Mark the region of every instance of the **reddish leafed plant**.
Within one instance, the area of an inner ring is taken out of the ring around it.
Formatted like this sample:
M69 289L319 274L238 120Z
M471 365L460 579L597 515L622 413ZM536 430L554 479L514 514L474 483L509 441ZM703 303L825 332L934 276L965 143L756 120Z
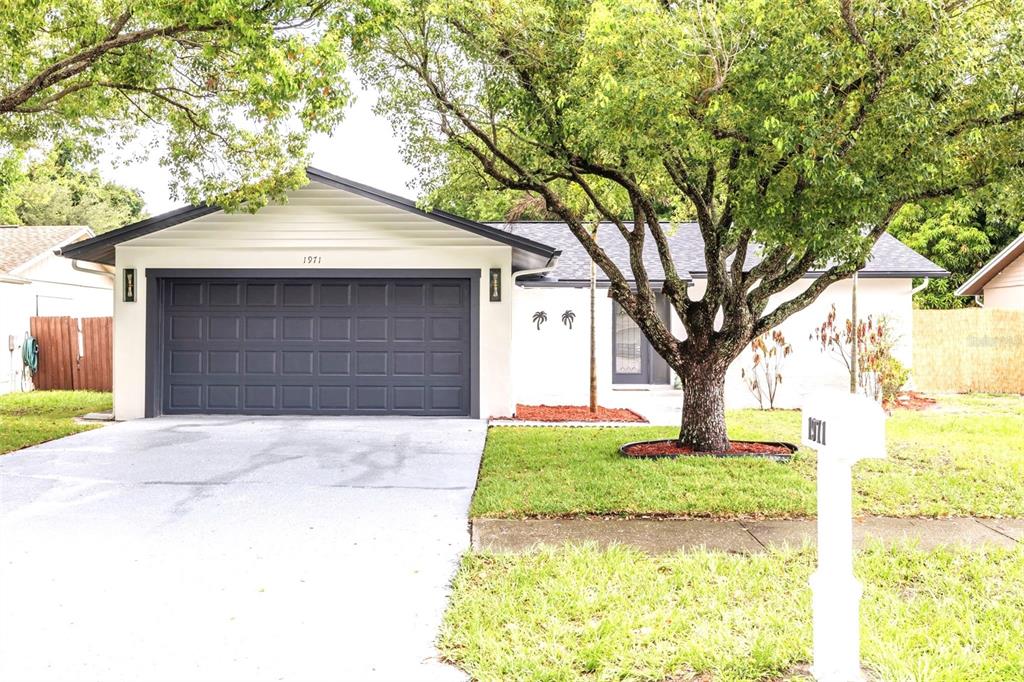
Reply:
M781 369L784 361L792 352L792 348L780 331L774 330L754 338L750 345L752 356L752 367L741 370L741 375L748 388L758 401L760 409L764 410L766 401L769 409L773 409L778 389L783 377Z
M906 382L910 372L894 357L893 352L897 339L890 324L884 316L876 320L870 315L865 319L859 321L856 328L857 354L857 387L866 395L876 400L891 401ZM855 337L853 323L849 318L840 322L834 304L823 324L812 332L811 338L819 341L822 352L828 352L843 362L848 373L852 374L854 370L851 348Z

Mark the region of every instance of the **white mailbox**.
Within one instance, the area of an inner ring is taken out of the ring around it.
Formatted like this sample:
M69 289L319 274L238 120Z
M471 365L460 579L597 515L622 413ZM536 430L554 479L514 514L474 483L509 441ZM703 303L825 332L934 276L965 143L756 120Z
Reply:
M817 525L818 567L811 577L813 618L813 658L812 673L819 682L851 682L863 679L860 666L859 609L862 587L853 574L852 491L852 465L862 458L885 458L885 414L880 405L866 396L832 391L809 395L802 411L802 444L817 451Z
M885 457L885 413L879 403L861 394L853 394L834 391L828 391L809 395L802 410L802 444L818 451L819 457L835 457L854 462L860 459Z

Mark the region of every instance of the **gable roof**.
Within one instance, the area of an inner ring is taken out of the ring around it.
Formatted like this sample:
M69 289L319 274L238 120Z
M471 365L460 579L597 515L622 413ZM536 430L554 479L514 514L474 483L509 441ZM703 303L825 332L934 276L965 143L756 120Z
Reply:
M549 260L559 255L558 249L521 235L515 234L438 210L425 211L416 206L414 201L307 166L306 175L311 182L317 182L457 228ZM69 258L113 265L116 246L121 243L177 225L222 210L219 206L202 204L176 209L158 216L137 222L61 249L60 254Z
M956 290L955 294L961 296L972 296L982 294L985 285L1019 257L1024 256L1024 232L1013 241Z
M510 224L490 223L494 228L500 226L514 233L560 247L562 253L553 272L539 282L550 284L589 281L590 258L563 222L523 222ZM874 246L870 259L859 272L860 276L878 278L947 277L949 273L887 233ZM704 244L698 225L694 223L663 224L663 226L680 275L683 279L704 279L707 273L704 258ZM628 245L612 223L601 223L598 229L598 242L628 277L630 272ZM663 282L664 274L657 251L652 239L646 239L644 247L644 258L651 281ZM748 269L760 260L752 248L744 266ZM813 277L822 274L820 270L808 271L806 276ZM599 281L608 281L600 270L598 274Z
M62 246L82 236L92 236L92 232L87 226L77 225L56 225L54 226L0 226L0 273L11 273L40 257L52 253L55 248Z

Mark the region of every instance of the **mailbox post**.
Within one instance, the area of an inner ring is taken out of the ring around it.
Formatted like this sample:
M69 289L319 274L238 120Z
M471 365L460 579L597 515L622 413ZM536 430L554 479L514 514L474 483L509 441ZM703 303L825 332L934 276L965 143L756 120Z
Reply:
M863 395L837 392L810 395L802 412L802 444L817 450L817 531L818 567L811 577L813 620L813 656L812 673L819 682L855 682L863 679L860 663L859 610L862 588L853 573L852 488L852 465L862 458L885 458L885 414L880 405Z

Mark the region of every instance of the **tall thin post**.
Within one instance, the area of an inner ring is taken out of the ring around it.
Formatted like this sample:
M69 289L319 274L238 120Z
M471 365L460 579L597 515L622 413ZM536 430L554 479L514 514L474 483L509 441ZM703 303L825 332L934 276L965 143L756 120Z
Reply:
M596 414L598 405L597 398L597 373L596 350L596 323L595 319L596 303L596 265L591 258L590 267L590 337L589 342L590 362L589 411ZM597 226L595 225L592 233L596 242L597 236Z
M851 310L852 332L850 362L850 394L857 393L858 387L858 353L859 337L857 301L858 281L858 274L855 272L852 279L852 293Z

